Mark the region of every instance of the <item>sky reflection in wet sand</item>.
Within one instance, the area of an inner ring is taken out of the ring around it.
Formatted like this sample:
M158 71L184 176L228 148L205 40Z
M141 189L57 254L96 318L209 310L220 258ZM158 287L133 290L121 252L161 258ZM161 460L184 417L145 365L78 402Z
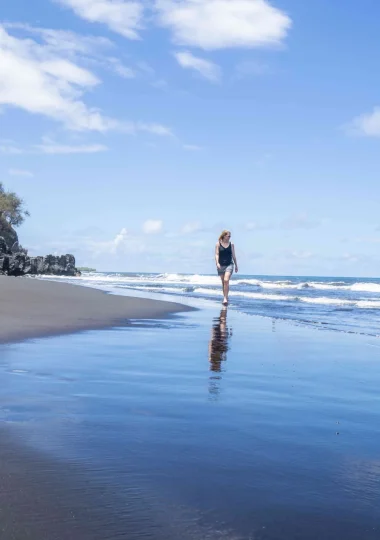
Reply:
M377 502L380 495L378 448L380 439L379 354L377 339L325 333L224 310L206 309L160 327L150 323L130 328L93 332L2 347L1 376L4 382L0 419L18 439L64 467L65 463L85 471L88 486L104 486L118 518L107 524L107 516L99 516L99 530L107 530L110 538L163 538L296 540L316 540L342 537L346 540L371 540L379 537L380 513Z

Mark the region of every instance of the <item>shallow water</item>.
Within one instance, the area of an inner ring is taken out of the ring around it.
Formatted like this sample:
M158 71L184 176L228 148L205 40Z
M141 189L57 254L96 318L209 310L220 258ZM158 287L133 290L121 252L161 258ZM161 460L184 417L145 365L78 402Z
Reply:
M272 318L296 321L307 326L342 332L380 336L380 278L291 276L256 276L233 274L230 284L230 305L235 309L243 312ZM84 273L80 278L56 277L43 276L43 279L63 280L84 285L112 289L118 293L122 292L141 291L145 294L156 293L173 296L181 301L191 299L209 299L221 301L221 285L219 277L215 275L169 274L118 273L112 272Z
M380 342L370 337L328 333L213 308L163 322L136 323L135 327L92 332L1 347L0 374L2 385L0 420L18 440L60 464L78 468L86 478L86 484L104 492L104 508L112 508L112 512L99 512L97 526L99 538L152 539L316 540L322 539L369 540L380 538L380 462L379 458L380 428Z

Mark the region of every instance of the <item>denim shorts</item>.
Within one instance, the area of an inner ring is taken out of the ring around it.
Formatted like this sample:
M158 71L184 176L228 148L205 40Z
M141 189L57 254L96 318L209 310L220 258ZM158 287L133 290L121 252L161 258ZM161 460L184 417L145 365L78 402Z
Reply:
M220 276L228 272L229 274L230 272L231 276L234 270L234 263L232 263L227 266L221 266L220 269L217 269L217 272L219 276Z

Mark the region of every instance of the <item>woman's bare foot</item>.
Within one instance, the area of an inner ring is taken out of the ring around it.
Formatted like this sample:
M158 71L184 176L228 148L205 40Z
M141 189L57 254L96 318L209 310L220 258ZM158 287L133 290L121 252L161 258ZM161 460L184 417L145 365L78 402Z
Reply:
M228 299L224 298L223 302L221 303L225 306L229 305L228 304Z

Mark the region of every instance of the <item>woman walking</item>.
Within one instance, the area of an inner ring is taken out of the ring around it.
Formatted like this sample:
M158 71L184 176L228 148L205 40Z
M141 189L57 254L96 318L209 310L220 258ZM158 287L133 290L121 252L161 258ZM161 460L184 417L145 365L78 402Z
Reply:
M223 290L223 305L228 305L229 283L235 265L235 271L238 272L238 267L235 252L234 244L231 243L231 233L227 230L223 230L219 237L218 241L215 248L215 258L218 274L221 278Z

